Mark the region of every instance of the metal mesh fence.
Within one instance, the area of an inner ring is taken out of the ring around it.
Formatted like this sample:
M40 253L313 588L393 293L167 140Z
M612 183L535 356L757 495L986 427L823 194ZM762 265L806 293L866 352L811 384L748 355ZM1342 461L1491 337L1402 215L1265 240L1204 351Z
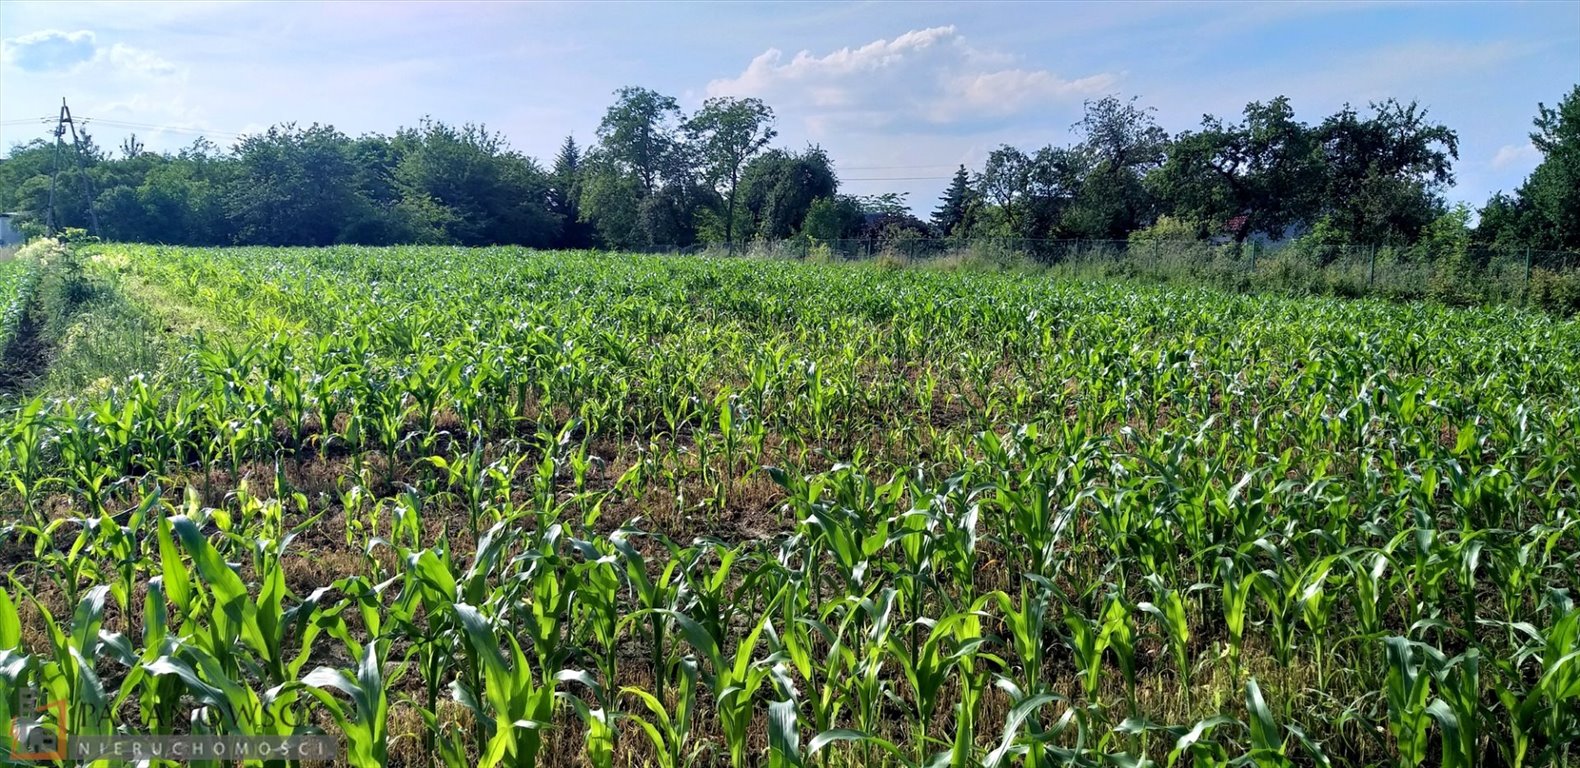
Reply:
M1038 266L1072 276L1137 278L1214 284L1239 290L1274 290L1354 296L1377 295L1404 300L1430 297L1457 303L1530 302L1571 313L1580 311L1580 254L1562 251L1472 246L1460 253L1433 252L1428 246L1334 246L1295 241L1279 244L1187 241L1067 240L1006 238L932 239L917 238L892 240L852 239L814 242L803 240L705 246L709 253L775 258L838 260L887 259L922 262L957 262L999 266ZM692 249L654 249L672 252L696 251Z

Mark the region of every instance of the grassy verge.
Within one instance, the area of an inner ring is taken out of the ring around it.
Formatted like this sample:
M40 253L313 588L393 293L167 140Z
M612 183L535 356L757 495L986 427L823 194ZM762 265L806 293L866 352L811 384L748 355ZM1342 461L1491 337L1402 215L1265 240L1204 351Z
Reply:
M219 325L166 293L128 276L96 246L73 246L42 240L20 255L35 262L35 283L12 312L17 316L13 343L7 345L4 370L0 372L0 393L13 396L34 395L96 396L133 376L162 377L186 347L189 334L221 330Z

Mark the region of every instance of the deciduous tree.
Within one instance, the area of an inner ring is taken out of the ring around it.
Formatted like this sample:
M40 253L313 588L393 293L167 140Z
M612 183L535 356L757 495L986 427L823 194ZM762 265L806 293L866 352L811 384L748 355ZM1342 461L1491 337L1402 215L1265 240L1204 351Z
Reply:
M772 110L758 98L715 97L707 100L699 111L684 122L685 134L696 149L704 181L718 192L723 201L724 236L727 243L734 243L737 192L742 171L748 161L766 148L777 132L773 126L774 116Z

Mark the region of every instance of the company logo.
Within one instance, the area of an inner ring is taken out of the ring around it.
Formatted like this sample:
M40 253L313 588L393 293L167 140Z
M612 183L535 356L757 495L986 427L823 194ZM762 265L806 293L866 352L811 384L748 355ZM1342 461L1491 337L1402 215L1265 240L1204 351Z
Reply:
M36 689L23 689L18 692L15 715L9 724L8 735L0 751L0 764L8 765L33 762L82 764L110 761L116 764L144 763L152 761L170 762L219 761L229 764L238 761L329 761L342 755L336 736L303 731L278 735L202 734L177 735L122 733L101 735L73 733L68 743L69 706L66 701L45 701Z
M65 700L43 701L38 692L30 688L24 688L19 693L16 715L9 724L10 759L22 761L64 761L67 756L67 741L68 706ZM46 723L46 716L53 714L53 723Z

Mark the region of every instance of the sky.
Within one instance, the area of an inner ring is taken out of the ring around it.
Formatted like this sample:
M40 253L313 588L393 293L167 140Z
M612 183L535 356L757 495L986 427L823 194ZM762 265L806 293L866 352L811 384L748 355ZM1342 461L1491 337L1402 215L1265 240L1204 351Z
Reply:
M116 148L131 130L152 150L176 150L203 134L222 146L276 123L330 123L348 134L389 133L429 117L453 123L476 122L503 133L516 149L548 163L567 133L588 145L617 88L635 84L674 96L688 113L712 95L763 98L777 112L778 147L822 146L832 155L845 192L860 194L905 191L917 212L930 211L958 164L978 171L990 150L1005 143L1028 149L1069 142L1085 101L1111 94L1138 98L1171 133L1196 127L1205 113L1235 118L1247 103L1287 95L1300 119L1314 124L1340 108L1390 97L1419 101L1460 136L1451 200L1480 205L1494 192L1516 188L1541 158L1528 140L1538 101L1553 105L1580 81L1580 1L1470 3L854 2L821 3L189 2L147 3L0 0L0 148L46 136L63 96L101 145Z

